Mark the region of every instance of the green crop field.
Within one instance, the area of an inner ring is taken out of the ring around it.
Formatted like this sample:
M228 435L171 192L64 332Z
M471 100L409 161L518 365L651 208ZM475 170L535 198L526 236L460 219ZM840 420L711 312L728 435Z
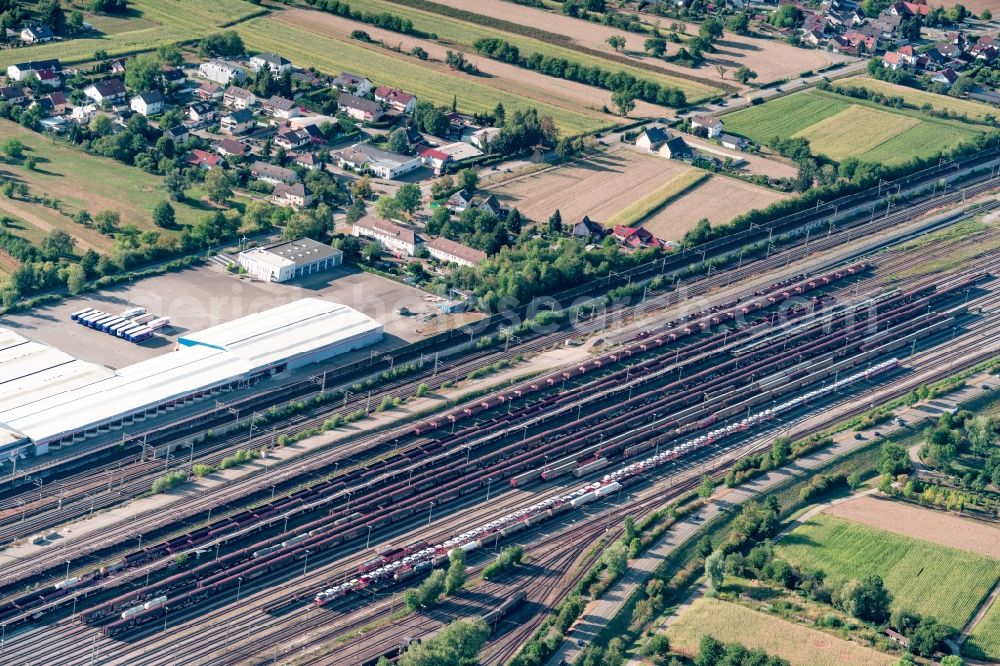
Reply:
M795 137L802 137L808 140L813 153L839 161L852 155L865 154L907 130L918 125L921 121L915 118L898 116L889 112L855 105L851 105L839 112L795 133Z
M416 29L437 35L439 40L464 47L470 53L474 52L472 45L476 40L483 38L501 38L517 46L523 54L538 53L551 57L560 57L592 67L596 66L611 71L624 71L637 77L684 90L689 102L697 102L719 95L723 90L713 86L636 67L632 67L565 47L460 20L455 18L383 0L355 0L349 3L353 10L373 12L388 12L412 21Z
M1000 577L1000 561L990 558L894 534L823 514L819 514L797 528L778 545L779 556L794 564L825 570L832 585L869 574L880 574L893 596L893 605L934 617L951 626L961 628L968 622L980 604Z
M762 649L770 655L786 659L794 666L841 666L846 665L869 666L889 666L897 661L894 657L820 631L789 622L781 618L754 610L738 604L702 597L682 613L666 632L672 647L688 655L696 654L701 637L707 634L725 642L738 642L751 649Z
M491 112L500 101L508 109L522 110L535 106L542 116L551 116L563 135L573 135L607 127L609 123L593 117L522 97L515 97L508 93L452 74L447 70L401 55L397 57L373 51L349 42L327 38L266 18L256 18L235 27L249 48L277 52L301 66L314 66L325 72L351 71L367 76L380 83L403 88L425 101L444 106L450 106L454 95L460 110L467 112Z
M784 97L725 115L722 119L725 125L726 131L743 135L759 143L766 143L775 137L788 137L840 112L848 107L848 103L818 98L809 95L797 94Z
M886 95L902 97L906 103L919 107L927 105L938 111L946 111L966 116L974 120L984 120L987 116L1000 117L1000 110L988 104L924 91L909 87L875 79L865 76L859 76L840 80L833 84L834 88L851 86L879 92Z
M962 648L964 654L975 659L992 663L1000 663L1000 603L995 599L992 605L970 634Z
M77 38L33 46L3 50L0 54L0 67L31 60L58 58L66 65L93 61L95 52L103 50L110 56L122 56L156 49L160 46L200 38L231 23L265 11L243 0L134 0L130 5L140 13L140 18L133 21L119 21L114 32L95 37ZM99 19L95 27L101 27Z
M824 91L813 90L784 97L726 115L722 118L727 130L765 144L777 137L802 137L809 140L812 152L838 161L850 156L876 163L896 164L921 156L929 156L974 139L981 130L979 126L967 124L958 121L939 119L913 110L898 110Z

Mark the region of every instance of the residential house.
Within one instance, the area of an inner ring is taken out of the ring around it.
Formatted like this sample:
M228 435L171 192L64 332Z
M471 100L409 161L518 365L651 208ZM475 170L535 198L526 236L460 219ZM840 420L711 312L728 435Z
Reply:
M163 111L166 101L162 93L158 91L150 91L138 95L132 98L130 102L130 108L136 112L146 117L158 114Z
M222 117L220 121L220 131L225 134L232 136L240 135L250 131L256 127L256 121L252 112L248 109L244 108L228 114Z
M723 128L723 124L722 120L716 117L707 115L696 115L691 118L691 125L692 129L704 129L709 138L717 138L722 134Z
M252 176L259 180L276 185L280 183L291 184L299 180L298 174L293 170L278 166L262 161L258 160L251 165L250 170Z
M7 77L13 81L25 81L33 77L36 72L42 70L50 70L61 73L62 71L62 65L58 59L49 59L47 60L33 61L15 64L7 67Z
M416 103L416 97L399 89L386 86L377 86L374 91L375 100L384 104L394 111L407 114L411 113Z
M0 87L0 100L9 104L22 104L28 99L23 87L19 85L8 86Z
M935 74L931 79L931 82L944 85L950 87L956 82L959 77L953 68L947 68Z
M508 212L500 203L499 199L495 195L491 194L481 200L473 203L475 209L489 214L500 219L504 219Z
M586 214L581 221L574 225L571 231L571 236L575 238L587 240L599 240L605 235L607 230L601 225L593 221Z
M256 72L264 67L268 67L271 71L273 77L278 77L292 68L292 63L288 60L274 53L260 53L251 57L249 61L250 67Z
M691 155L691 150L680 136L673 136L660 146L658 153L672 159L675 159Z
M809 30L803 32L799 39L800 43L806 45L813 47L817 47L822 43L825 38L823 34L816 30Z
M447 200L445 206L454 213L459 214L463 212L472 204L474 197L472 192L463 189L452 194Z
M311 152L305 152L296 155L293 159L293 163L306 169L312 171L319 169L322 165L321 161L317 158L315 154Z
M201 77L225 86L235 83L239 83L246 79L246 72L242 67L219 59L215 59L202 63L199 67L199 73Z
M976 50L974 54L977 62L980 61L988 65L993 63L1000 55L1000 48L995 45L991 44Z
M250 155L250 148L245 144L237 140L227 137L213 144L213 150L220 155L224 157L231 157L242 158Z
M929 6L921 3L907 2L896 2L885 11L894 16L905 17L911 17L915 16L926 17L929 12Z
M336 89L361 96L370 93L374 87L372 81L365 77L345 72L343 72L331 81L331 85Z
M235 86L230 86L225 89L223 96L223 105L237 110L246 109L253 106L257 101L256 95L251 91L241 87Z
M356 96L345 92L340 94L337 99L338 109L354 119L365 122L376 122L382 118L385 113L383 108L379 103Z
M443 174L447 164L451 162L451 156L434 148L426 148L419 152L419 156L424 165L433 169L435 175L439 175Z
M209 170L221 165L223 162L222 158L219 156L200 149L196 149L191 152L187 159L187 163L192 166L196 166L201 169Z
M425 241L423 244L431 256L441 262L457 264L461 266L474 267L485 261L487 257L486 253L463 244L443 237L438 237Z
M55 91L43 97L42 96L42 101L46 101L51 105L50 114L60 115L64 114L71 106L71 105L65 93L61 91Z
M165 130L164 135L172 140L175 145L179 145L187 141L189 134L187 129L183 125L179 125Z
M626 247L635 249L663 247L664 243L658 239L650 232L646 229L641 227L636 228L618 225L613 228L612 234L616 241Z
M53 69L42 69L35 72L34 75L42 84L48 87L57 88L62 85L61 72Z
M878 36L866 34L860 31L848 31L834 39L838 45L841 41L845 41L859 53L874 53L878 48Z
M97 104L102 105L109 104L114 105L125 101L127 93L124 83L120 78L112 78L97 82L85 88L84 93L88 98L92 100Z
M649 127L636 139L636 147L652 152L656 152L670 137L669 133L661 127Z
M123 75L126 71L127 58L116 58L111 61L109 66L108 71L113 74L119 75Z
M365 143L359 143L337 153L338 163L341 168L350 168L370 171L379 178L390 179L397 178L420 167L422 163L420 156L408 156L385 151Z
M199 87L195 93L198 98L204 101L216 101L222 99L224 96L224 90L222 86L217 83L210 81L204 81Z
M953 60L957 59L963 54L963 47L950 43L936 43L933 48L940 53L943 58L947 60Z
M188 114L189 120L195 123L207 123L212 121L217 117L216 106L207 102L193 102L188 107Z
M896 49L896 53L898 53L901 60L910 66L916 66L919 55L912 45L905 45Z
M413 230L372 216L365 216L355 222L352 227L352 234L356 237L369 238L373 240L386 250L398 256L415 256L418 247L422 246L422 241Z
M278 96L274 96L262 102L262 108L274 118L283 119L290 119L299 115L299 109L293 100L288 99Z
M501 128L491 127L486 127L472 132L469 138L469 143L484 151L488 150L489 145L501 132Z
M836 53L851 55L859 55L860 51L857 45L840 35L836 35L830 40L829 44L830 50Z
M907 65L905 58L897 52L886 52L882 58L883 65L892 70L906 69Z
M162 70L163 79L166 85L171 86L180 86L184 84L187 79L186 75L182 69L177 67L167 67Z
M297 82L300 86L307 87L318 87L325 84L325 79L321 76L314 73L308 70L296 70L292 72L292 77L293 82Z
M284 207L290 207L295 209L299 209L307 207L311 204L312 198L306 187L303 183L296 183L289 185L283 183L279 183L275 186L269 200L276 205Z
M744 151L748 148L749 142L744 138L724 133L720 137L720 141L723 147L734 150Z
M893 38L898 30L901 22L901 17L897 15L888 14L884 11L871 25L871 29L877 32L879 37L887 39Z
M79 124L86 124L96 115L98 108L95 104L91 103L92 104L83 104L73 107L70 118Z
M23 28L20 33L20 38L23 43L28 44L38 44L51 41L56 38L52 30L46 25L37 24L39 25L30 25Z
M274 144L286 150L293 150L312 143L312 138L307 130L303 128L299 129L293 129L289 127L282 127L279 131L274 140Z

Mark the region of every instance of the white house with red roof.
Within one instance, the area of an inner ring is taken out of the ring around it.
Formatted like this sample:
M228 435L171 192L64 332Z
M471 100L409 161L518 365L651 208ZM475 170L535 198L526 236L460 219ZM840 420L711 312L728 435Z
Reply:
M397 88L393 88L388 86L377 86L374 91L374 96L376 100L384 104L390 108L398 112L407 114L411 113L416 103L416 97Z

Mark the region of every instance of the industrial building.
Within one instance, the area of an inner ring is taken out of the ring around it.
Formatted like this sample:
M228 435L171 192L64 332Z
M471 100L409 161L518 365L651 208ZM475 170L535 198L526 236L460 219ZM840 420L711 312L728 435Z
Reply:
M179 338L177 350L115 371L83 361L53 348L30 341L9 330L0 328L0 473L17 458L36 456L141 421L230 390L245 387L273 376L379 342L384 334L382 324L347 306L309 297Z
M306 275L323 271L342 264L343 252L330 246L308 238L301 238L290 241L285 241L263 247L250 249L240 253L238 259L239 265L245 269L248 274L265 282L283 282Z

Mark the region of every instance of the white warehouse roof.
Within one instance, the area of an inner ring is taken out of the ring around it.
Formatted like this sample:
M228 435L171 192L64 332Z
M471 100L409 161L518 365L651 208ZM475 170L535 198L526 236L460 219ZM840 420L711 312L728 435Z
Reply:
M184 346L205 346L232 352L248 362L254 368L270 365L282 360L290 360L333 345L345 343L371 334L381 335L383 326L373 319L348 306L312 298L306 298L181 337L177 341Z
M349 307L316 299L304 299L181 337L179 350L112 371L80 360L50 347L29 341L0 327L0 409L0 446L14 433L24 434L37 444L47 443L77 433L203 390L248 377L255 371L270 368L289 360L300 359L300 365L379 341L383 325Z

